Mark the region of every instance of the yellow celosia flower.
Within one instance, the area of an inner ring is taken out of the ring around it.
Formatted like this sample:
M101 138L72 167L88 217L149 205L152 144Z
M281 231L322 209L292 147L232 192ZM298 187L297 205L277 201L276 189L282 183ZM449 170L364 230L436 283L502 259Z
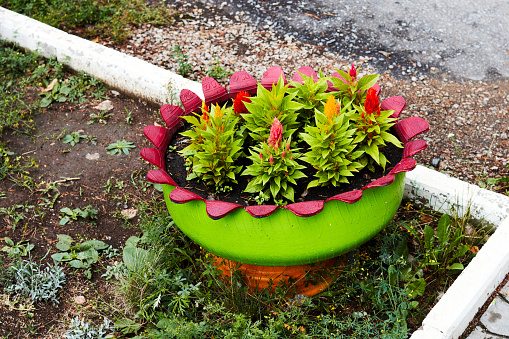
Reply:
M216 104L216 106L214 108L214 117L217 118L221 119L223 115L223 112L218 104Z
M329 122L331 122L336 113L337 109L337 106L336 101L333 95L330 95L327 101L324 106L324 115L328 118Z

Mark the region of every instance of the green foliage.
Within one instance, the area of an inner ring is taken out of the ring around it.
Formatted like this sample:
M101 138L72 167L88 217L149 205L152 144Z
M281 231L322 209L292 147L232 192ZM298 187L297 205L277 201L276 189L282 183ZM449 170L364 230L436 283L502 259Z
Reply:
M233 113L231 108L226 109L216 106L213 113L210 116L206 110L201 117L193 116L184 117L184 119L192 125L194 128L181 134L190 138L190 145L183 149L181 153L192 165L192 172L188 174L187 179L200 178L207 184L215 186L216 190L220 190L226 183L230 182L237 183L235 175L241 171L242 167L233 164L242 153L242 148L243 138L236 134L236 126L239 120Z
M184 55L182 51L181 46L177 44L173 46L173 52L171 53L171 57L177 58L178 67L177 72L181 74L181 75L185 77L192 69L192 66L188 63L187 58L188 60L188 55Z
M347 177L352 176L363 167L360 163L355 161L362 155L362 151L355 151L356 145L353 141L354 129L350 127L348 120L345 115L345 106L339 112L334 99L331 94L324 108L324 114L316 109L315 118L315 122L316 126L308 126L304 128L307 133L301 133L300 136L309 146L309 151L303 156L302 160L312 165L317 171L315 175L316 179L312 181L308 184L308 188L318 186L323 186L330 185L337 186L341 183L348 183Z
M245 192L254 193L258 193L263 191L265 195L270 195L277 204L284 205L283 198L294 201L294 190L292 186L297 184L296 180L305 177L305 174L300 170L306 167L300 164L296 161L302 156L298 148L291 148L291 138L282 141L282 145L279 147L270 146L267 142L263 142L258 146L251 146L250 151L251 155L247 158L253 162L243 171L242 175L249 175L254 177L246 187Z
M241 115L245 120L245 128L250 132L249 134L255 142L260 142L267 141L274 118L277 118L285 128L283 135L285 139L291 136L300 125L298 119L299 115L298 110L304 107L294 100L296 93L287 93L289 85L284 86L284 84L281 77L276 85L275 83L270 91L258 84L257 95L250 98L252 102L246 102L245 105L249 112Z
M114 143L109 144L106 149L108 150L107 153L111 155L116 155L121 156L122 152L127 155L129 154L129 150L134 148L136 147L133 142L126 141L125 139L121 140L118 140Z
M79 143L81 139L87 139L88 136L79 134L79 132L71 132L71 133L66 135L62 140L63 143L67 143L74 147L77 143Z
M6 273L7 277L4 283L4 291L8 294L13 295L17 298L27 297L31 303L42 301L51 301L55 304L59 302L57 296L65 281L65 275L62 268L57 265L52 266L48 265L44 269L38 264L30 259L28 260L18 260L12 263L7 269Z
M173 24L175 13L162 3L157 6L148 6L143 1L135 0L84 0L77 3L72 1L58 0L1 0L0 4L6 8L63 30L72 30L78 27L82 27L86 36L102 36L107 37L117 43L125 41L131 31L131 25L136 25L147 23L157 26Z
M10 258L16 258L20 257L27 256L31 250L35 247L33 244L28 243L28 240L22 240L17 243L15 243L9 238L4 236L4 240L6 244L7 245L2 248L2 251L7 253ZM26 242L26 246L22 244Z
M216 61L215 65L211 66L209 66L207 71L207 75L215 79L222 79L226 78L232 74L232 73L227 71L224 67L220 65L219 58Z
M73 239L68 235L60 234L56 236L60 239L56 246L61 252L56 253L51 256L55 262L68 262L69 266L78 269L85 269L84 274L90 280L92 275L91 270L91 266L99 260L99 251L107 249L108 245L101 241L97 240L89 240L72 246Z
M313 78L302 74L303 83L295 82L294 81L290 82L291 88L288 89L288 93L295 93L295 101L301 104L302 108L299 110L300 114L299 121L301 121L305 127L312 123L315 110L323 111L323 107L330 94L326 93L328 86L328 77L325 77L320 70L319 78L315 83Z
M72 319L68 329L63 336L63 338L70 339L99 339L114 338L113 334L106 335L107 333L113 331L114 327L110 323L108 319L104 318L103 323L97 328L91 324L85 321L82 317L81 321L77 315L74 319Z
M115 114L111 113L108 113L108 110L102 110L101 113L96 114L94 113L90 114L90 116L91 120L87 122L87 124L91 124L98 123L107 124L107 119Z
M77 220L78 217L81 217L85 219L97 219L97 216L98 210L93 209L91 205L87 205L84 210L79 209L81 208L76 208L72 210L70 208L66 207L60 209L61 215L60 213L59 219L60 217L60 225L64 225L68 223L69 221L73 220Z

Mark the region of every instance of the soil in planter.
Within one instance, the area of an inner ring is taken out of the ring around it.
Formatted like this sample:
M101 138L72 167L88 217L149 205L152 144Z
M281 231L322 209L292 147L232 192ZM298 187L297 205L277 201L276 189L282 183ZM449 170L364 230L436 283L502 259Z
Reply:
M179 134L189 128L187 122L174 136L171 141L169 149L166 155L166 169L177 185L203 197L210 200L218 200L235 203L248 206L257 204L253 194L243 192L248 183L249 176L235 175L239 184L227 184L233 188L232 192L216 193L214 187L208 186L201 180L196 179L188 181L186 179L188 172L186 168L185 161L179 152L187 146L189 138ZM372 172L366 168L355 174L355 176L348 178L350 184L342 184L337 187L332 186L328 187L316 187L306 190L308 183L314 179L315 170L308 163L306 168L302 170L307 177L297 180L297 185L293 186L295 193L295 202L321 200L326 199L335 195L353 190L360 189L375 180L387 175L396 164L402 160L403 148L399 148L389 143L387 146L383 148L383 152L388 161L385 171L379 166L375 166L375 172ZM240 158L237 163L243 166L242 172L252 162L248 159L244 158ZM248 147L244 147L244 154L250 154ZM302 153L305 149L301 144L300 146ZM272 198L268 204L273 204ZM302 162L300 163L306 166L306 163ZM243 189L236 189L240 187Z

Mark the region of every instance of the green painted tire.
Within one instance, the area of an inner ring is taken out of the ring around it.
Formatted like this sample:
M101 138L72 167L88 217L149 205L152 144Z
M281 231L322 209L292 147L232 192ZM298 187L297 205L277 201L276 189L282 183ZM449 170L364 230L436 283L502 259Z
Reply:
M272 214L263 218L255 218L243 209L237 209L216 221L207 216L205 201L195 200L182 204L173 203L168 196L174 187L164 183L163 190L168 210L179 229L206 250L220 257L246 264L268 266L287 266L309 264L336 257L360 246L382 230L395 215L402 201L405 178L405 172L395 174L395 180L390 185L365 189L361 198L358 202L351 204L335 200L325 202L322 212L310 217L299 217L288 210L279 208Z

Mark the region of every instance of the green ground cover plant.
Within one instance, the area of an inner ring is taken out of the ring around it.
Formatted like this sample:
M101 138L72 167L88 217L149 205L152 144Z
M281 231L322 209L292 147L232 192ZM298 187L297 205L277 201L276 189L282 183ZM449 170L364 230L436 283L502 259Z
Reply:
M486 230L473 228L465 217L460 219L416 209L410 203L401 208L395 220L371 241L350 254L341 276L324 292L312 298L289 295L289 286L277 286L274 292L263 290L259 292L250 291L244 283L240 272L236 272L229 278L222 278L208 254L199 248L178 230L162 203L142 206L141 236L130 238L123 249L123 261L107 268L105 276L116 282L123 296L131 305L134 315L117 314L115 329L123 335L139 338L192 338L211 337L234 338L246 337L273 338L406 338L410 327L418 325L441 292L449 286L454 278L476 253L486 234Z

